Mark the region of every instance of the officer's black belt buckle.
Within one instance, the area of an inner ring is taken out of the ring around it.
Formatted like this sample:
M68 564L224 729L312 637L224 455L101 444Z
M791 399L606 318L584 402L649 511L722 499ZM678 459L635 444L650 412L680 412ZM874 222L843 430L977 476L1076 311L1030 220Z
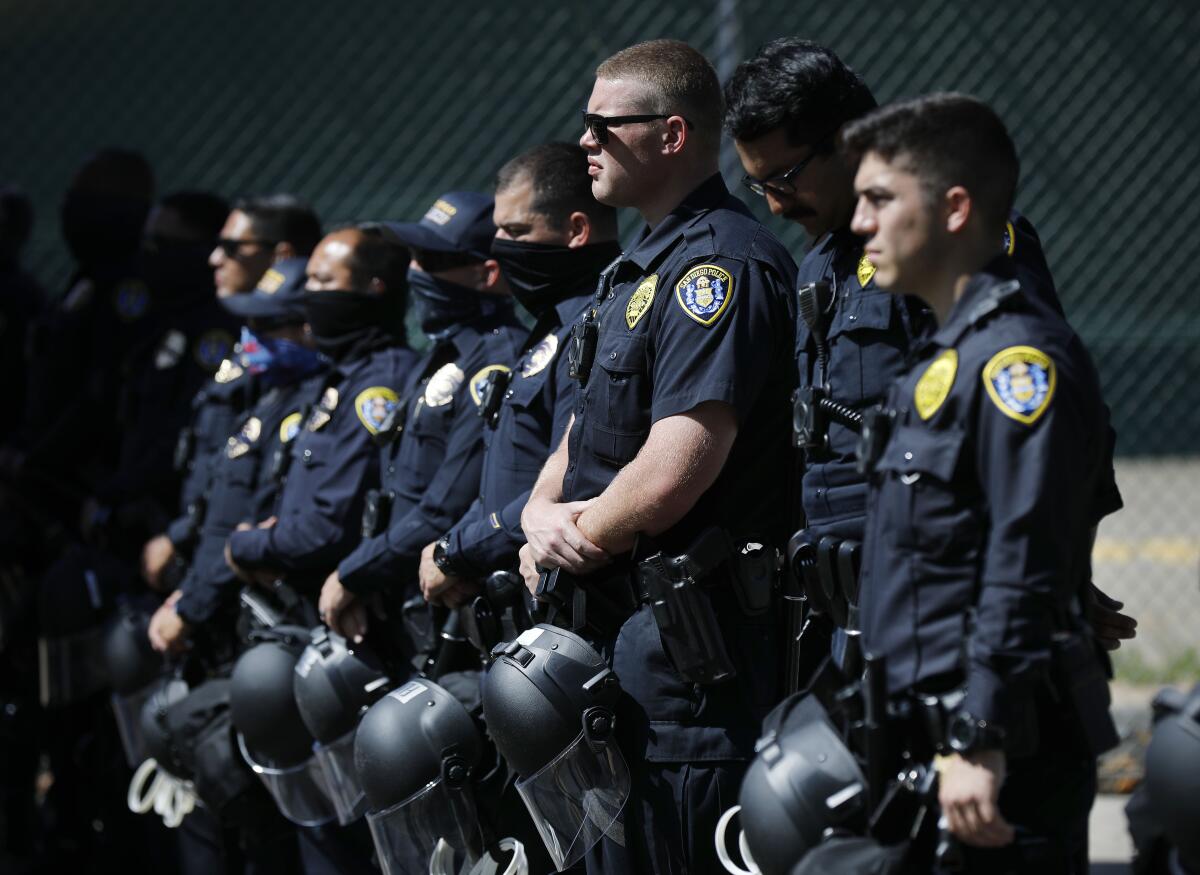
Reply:
M504 369L492 370L487 376L484 386L480 393L480 404L477 412L487 426L494 428L497 422L504 395L512 379L512 372Z
M598 327L594 320L594 312L590 311L582 322L576 324L572 329L568 353L568 375L582 384L587 382L593 365L598 339Z

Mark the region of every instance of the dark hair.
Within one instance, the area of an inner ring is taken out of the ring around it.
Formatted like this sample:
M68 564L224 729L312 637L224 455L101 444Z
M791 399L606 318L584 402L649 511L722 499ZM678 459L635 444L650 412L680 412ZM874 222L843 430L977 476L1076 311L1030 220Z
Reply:
M846 123L862 116L878 104L861 76L845 64L829 49L813 42L786 36L768 43L753 57L740 63L723 89L726 106L725 128L731 136L743 142L753 141L782 126L791 145L810 145L832 150L838 130Z
M307 203L292 195L282 194L239 199L234 205L234 210L242 212L248 217L253 232L257 238L268 241L290 243L298 256L310 256L323 235L317 215Z
M617 215L614 207L599 203L592 194L586 152L576 144L565 142L551 142L533 147L507 162L496 175L496 191L500 192L527 178L531 181L533 192L531 209L546 218L549 225L556 228L566 227L571 213L582 212L589 218L598 240L615 239L617 232Z
M28 241L32 231L34 216L32 201L23 191L13 186L0 187L0 246L11 247L12 252L18 250Z
M355 289L365 289L373 278L378 278L385 285L386 311L386 323L383 327L397 339L405 338L405 316L408 294L407 274L410 257L409 249L394 239L385 226L375 222L364 222L346 227L360 232L360 236L347 257L346 264L350 269Z
M887 161L904 165L918 177L931 201L936 201L951 187L960 185L966 188L986 221L1000 232L1011 211L1019 175L1019 161L1014 144L1002 120L988 105L971 96L954 93L939 93L898 102L882 107L846 127L842 134L841 148L850 165L855 166L867 152L875 154Z
M178 214L181 222L199 238L214 240L218 238L229 213L229 205L225 200L212 193L199 191L180 191L165 196L160 203L161 207L170 209Z
M685 42L669 39L658 39L637 44L621 50L601 63L596 70L597 78L612 80L633 80L647 87L647 112L682 115L692 124L698 140L716 151L719 147L724 105L719 79L714 69L705 56Z
M72 191L83 193L117 196L150 203L154 199L156 188L154 173L147 160L141 153L127 149L108 147L100 150L89 156L77 170L70 185Z

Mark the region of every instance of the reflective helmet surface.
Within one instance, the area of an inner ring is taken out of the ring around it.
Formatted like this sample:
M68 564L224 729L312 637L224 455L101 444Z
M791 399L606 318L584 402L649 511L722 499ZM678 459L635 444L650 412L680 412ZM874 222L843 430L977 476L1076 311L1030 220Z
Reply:
M164 678L153 690L143 705L140 717L140 723L145 755L156 760L161 767L181 778L189 777L181 773L178 752L173 749L172 740L167 724L167 710L187 697L188 685L179 678Z
M378 659L365 645L349 643L341 636L320 626L311 632L311 641L294 666L293 690L297 707L307 729L318 742L325 744L335 741L354 729L362 713L388 690L388 679Z
M1200 868L1200 684L1182 702L1177 713L1164 715L1156 722L1147 752L1145 776L1150 808L1169 840L1178 850L1181 862L1192 869Z
M308 760L312 753L313 738L302 720L293 692L293 675L296 662L309 640L309 630L296 627L278 627L273 633L273 638L250 648L238 659L232 675L231 708L233 722L255 760L277 767L289 767Z
M151 683L163 669L163 659L150 645L147 633L150 617L146 614L122 610L108 622L105 632L103 646L104 659L109 679L115 692L121 695L129 695Z

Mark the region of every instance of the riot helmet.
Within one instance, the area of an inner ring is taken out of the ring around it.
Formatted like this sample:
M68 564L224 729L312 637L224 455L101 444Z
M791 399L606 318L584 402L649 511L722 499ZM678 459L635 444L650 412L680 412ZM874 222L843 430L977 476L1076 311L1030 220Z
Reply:
M175 746L167 719L169 709L186 698L189 689L187 683L180 678L174 676L163 679L150 687L140 713L140 728L146 758L155 760L160 768L182 780L190 777Z
M1155 702L1156 709L1161 715L1154 726L1151 740L1146 753L1145 779L1150 811L1177 853L1179 866L1186 872L1200 872L1200 684L1185 697L1159 694Z
M148 635L149 615L129 608L122 608L106 625L102 648L106 673L112 686L111 703L127 763L134 769L147 758L140 724L142 708L150 694L153 683L163 671L164 660L150 645Z
M461 703L444 688L427 679L414 679L378 701L364 714L355 736L354 766L367 801L367 819L384 875L428 875L431 858L440 841L453 850L441 852L473 863L480 855L482 844L472 785L473 774L482 760L484 745L481 731Z
M497 647L483 683L483 710L490 737L519 778L515 784L557 869L562 870L575 863L615 825L630 792L629 770L615 740L615 708L621 693L619 682L601 655L577 634L541 623L523 632L515 641Z
M83 546L74 546L49 568L37 589L39 696L43 708L54 708L82 701L104 689L108 682L104 659L105 617L112 609L112 560Z
M302 720L293 691L293 673L300 655L310 640L309 631L300 627L280 626L269 631L256 633L260 643L246 651L236 663L231 680L231 712L243 758L262 781L284 816L298 825L314 826L330 822L336 815L319 764L313 755L314 739Z
M866 810L866 782L863 772L816 696L800 693L778 706L764 723L765 733L757 745L758 753L745 775L739 796L745 842L759 870L766 875L784 875L812 849L819 844L827 828L849 827Z
M346 639L322 626L312 630L310 642L295 665L293 676L293 693L302 721L315 740L314 753L322 772L340 823L345 825L360 817L365 811L365 797L354 770L353 759L355 729L364 711L387 692L389 681L377 658L362 644L351 645Z

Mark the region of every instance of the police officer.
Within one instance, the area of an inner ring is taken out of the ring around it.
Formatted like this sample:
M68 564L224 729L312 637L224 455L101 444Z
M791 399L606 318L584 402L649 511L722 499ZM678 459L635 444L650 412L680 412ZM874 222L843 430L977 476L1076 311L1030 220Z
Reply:
M524 544L519 519L539 469L562 438L575 406L575 384L569 377L566 350L570 330L589 302L601 271L620 254L615 210L592 197L586 154L576 144L550 143L535 147L508 162L497 175L494 215L496 235L491 248L515 298L536 321L522 344L521 356L493 389L483 414L485 447L479 494L466 514L442 538L422 551L420 583L426 600L456 602L478 590L478 581L497 570L516 570L518 549Z
M237 595L237 579L224 560L224 542L242 520L264 520L273 514L281 479L277 458L302 429L302 408L319 393L323 367L304 325L305 258L285 259L266 272L257 291L226 298L226 305L248 321L241 337L239 364L255 387L256 401L227 436L210 465L212 474L205 485L206 500L197 523L197 545L178 589L153 616L147 634L156 651L179 651L199 627L209 625L209 642L228 658L233 616Z
M721 805L735 793L765 710L776 697L774 624L739 599L750 593L733 585L739 556L752 540L773 551L786 535L786 483L775 473L787 466L786 401L791 388L793 262L779 243L726 190L717 170L723 102L716 74L704 56L677 40L656 40L624 49L598 66L580 143L587 152L593 194L601 203L637 208L647 227L609 272L575 331L572 352L581 384L568 437L545 464L522 515L522 573L531 589L538 587L539 568L580 575L587 597L625 603L632 614L616 631L587 633L612 654L613 666L629 699L617 719L633 774L625 827L630 872L720 872L711 838ZM673 556L696 550L709 554L678 584L691 616L713 631L703 641L664 635L649 602L666 598L653 571Z
M492 374L508 374L526 333L515 317L506 283L489 251L495 227L492 222L493 198L477 192L449 192L438 198L418 222L390 224L388 231L413 250L408 279L421 330L432 341L397 400L398 413L377 429L382 448L382 508L363 530L370 533L325 581L320 606L324 621L352 641L366 632L366 612L360 594L385 593L392 618L399 618L404 601L418 597L417 574L421 551L460 518L478 494L483 451L481 407ZM401 641L392 641L404 650L410 643L397 625Z
M849 223L854 209L853 172L835 148L836 132L877 105L868 85L829 48L788 36L767 44L753 57L740 64L724 89L728 108L726 123L746 172L743 184L766 200L772 213L802 225L814 244L800 265L798 284L828 283L828 294L819 301L814 294L807 322L803 305L797 325L796 352L802 407L815 415L797 441L804 452L800 507L805 528L802 537L813 553L823 548L834 555L844 546L857 557L866 513L866 486L855 459L860 412L880 400L887 385L901 370L913 340L931 331L933 319L921 301L880 291L875 280L875 268ZM998 236L997 250L1009 255L1027 286L1058 312L1062 310L1034 227L1014 211ZM1094 621L1111 649L1134 634L1134 621L1114 610L1121 606L1097 592ZM856 580L823 580L840 602L856 590ZM830 606L809 586L810 604L822 606L846 623L845 607ZM837 562L820 562L815 574L837 577ZM840 415L818 407L830 401L842 410ZM1112 503L1121 501L1113 485ZM845 577L853 578L853 561Z
M974 98L943 93L887 106L846 127L844 143L859 195L851 229L864 240L880 288L919 296L937 317L938 332L914 350L910 368L889 389L885 409L869 425L864 454L873 470L861 595L863 647L886 660L887 688L897 704L941 699L947 710L941 758L938 798L950 831L964 843L968 872L1087 872L1087 815L1095 793L1095 756L1116 741L1107 709L1107 688L1081 607L1088 582L1092 529L1108 510L1107 416L1094 367L1078 336L994 247L1011 209L1019 167L1013 143L996 113Z
M147 541L141 551L141 575L152 589L169 589L174 581L162 580L169 568L179 572L197 542L209 479L208 462L219 457L236 419L256 401L257 382L247 378L237 356L224 359L213 377L193 399L191 421L179 435L175 457L176 470L183 476L179 507L182 512L159 534ZM218 298L237 315L237 295L252 292L271 266L293 258L307 259L320 238L319 221L310 207L291 195L280 194L237 201L221 229L221 235L208 257ZM278 287L284 282L284 271L271 274L265 285Z

